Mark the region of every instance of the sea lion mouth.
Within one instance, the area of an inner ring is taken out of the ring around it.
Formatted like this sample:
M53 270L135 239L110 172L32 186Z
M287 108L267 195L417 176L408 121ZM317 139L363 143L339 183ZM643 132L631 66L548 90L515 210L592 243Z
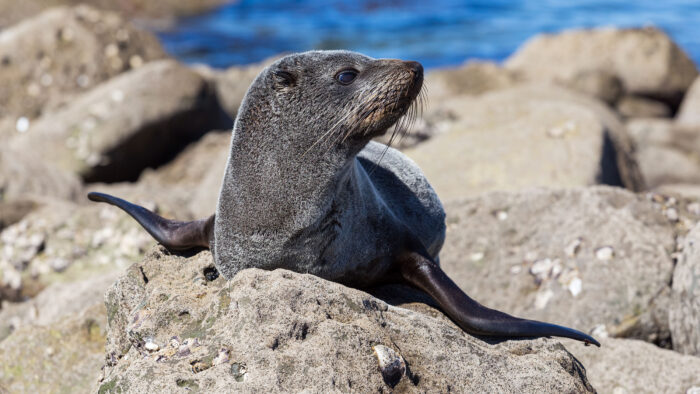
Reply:
M362 139L370 139L384 134L393 126L392 136L389 141L389 145L397 135L402 136L408 132L418 116L422 113L425 97L423 91L423 67L419 62L390 60L391 72L382 75L382 80L369 96L363 100L363 104L356 112L356 116L353 123L353 127L349 127L343 140L352 137Z

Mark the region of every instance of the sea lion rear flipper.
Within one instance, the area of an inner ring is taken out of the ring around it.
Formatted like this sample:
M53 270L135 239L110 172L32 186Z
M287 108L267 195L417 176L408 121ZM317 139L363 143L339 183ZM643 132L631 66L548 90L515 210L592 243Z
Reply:
M94 192L90 192L87 197L92 201L99 202L105 202L118 207L123 210L131 216L154 238L169 250L174 251L181 251L194 248L209 248L213 230L214 218L214 214L206 219L188 222L182 222L165 219L145 208L131 203L127 201L110 195Z
M415 252L407 252L398 257L398 262L401 275L408 282L429 294L442 308L462 329L471 334L489 336L518 337L535 337L552 336L565 337L600 346L594 338L582 332L569 328L542 322L517 318L502 312L485 307L469 297L448 277L436 263L429 258Z

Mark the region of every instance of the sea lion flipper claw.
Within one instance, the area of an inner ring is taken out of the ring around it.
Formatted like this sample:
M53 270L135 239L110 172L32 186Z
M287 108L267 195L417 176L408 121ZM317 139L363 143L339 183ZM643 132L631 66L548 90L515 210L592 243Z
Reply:
M401 254L397 260L401 275L406 281L424 291L437 301L446 314L452 318L462 329L471 334L489 336L518 337L536 337L553 336L570 338L589 344L600 345L594 338L582 332L569 328L542 322L518 318L499 311L487 308L471 298L460 289L444 272L434 261L423 254L414 252L409 252Z
M134 218L150 235L169 250L174 251L181 251L196 248L209 248L213 234L214 214L206 219L187 222L183 222L165 219L160 216L141 206L129 202L120 198L102 193L92 192L88 194L88 199L97 202L104 202L116 206L124 211Z

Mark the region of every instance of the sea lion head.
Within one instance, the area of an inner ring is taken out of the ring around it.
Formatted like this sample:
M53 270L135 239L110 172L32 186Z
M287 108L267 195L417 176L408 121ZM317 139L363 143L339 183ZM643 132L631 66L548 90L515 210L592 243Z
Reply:
M267 67L254 82L249 90L239 113L239 121L259 123L263 120L269 127L265 127L266 138L275 133L275 142L295 153L305 153L316 147L321 151L326 150L347 148L356 153L373 137L383 134L401 119L411 119L415 113L416 105L412 105L420 93L423 80L423 69L420 63L390 59L374 59L364 55L348 51L310 51L284 57Z

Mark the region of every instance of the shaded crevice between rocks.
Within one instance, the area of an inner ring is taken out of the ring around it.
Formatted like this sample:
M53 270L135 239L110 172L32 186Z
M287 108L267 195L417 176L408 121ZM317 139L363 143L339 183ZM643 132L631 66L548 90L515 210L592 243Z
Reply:
M225 111L217 99L212 85L206 84L198 94L190 110L185 111L170 117L163 118L146 125L139 132L134 134L124 142L105 153L106 164L95 166L81 176L86 183L104 182L111 183L126 181L136 181L145 168L157 168L169 162L190 144L198 140L209 131L231 129L233 125L233 120Z
M619 169L617 150L609 132L605 131L603 139L601 160L600 163L600 172L596 177L596 181L601 184L620 187L625 187Z

